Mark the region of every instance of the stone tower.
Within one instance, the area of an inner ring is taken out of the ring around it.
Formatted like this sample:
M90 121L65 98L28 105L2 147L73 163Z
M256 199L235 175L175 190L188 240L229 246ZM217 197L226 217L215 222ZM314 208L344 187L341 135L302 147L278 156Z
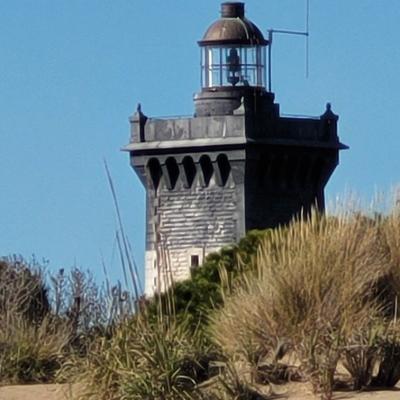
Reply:
M338 151L347 147L340 143L337 134L337 117L328 104L324 113L319 118L281 117L278 104L274 103L274 94L266 90L266 49L268 42L258 28L246 18L243 3L229 2L221 5L221 18L212 24L200 41L202 78L201 91L194 96L195 112L193 118L147 118L139 107L131 119L131 138L124 150L129 151L131 164L146 188L147 204L146 227L145 294L150 296L156 291L163 290L174 281L188 278L192 268L198 268L207 254L239 240L248 230L265 228L287 223L300 212L308 213L314 204L322 210L324 206L324 187L338 163Z

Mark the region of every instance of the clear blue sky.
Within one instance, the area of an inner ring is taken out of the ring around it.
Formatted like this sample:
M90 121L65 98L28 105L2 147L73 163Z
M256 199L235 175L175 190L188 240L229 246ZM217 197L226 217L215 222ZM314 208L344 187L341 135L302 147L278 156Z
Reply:
M101 253L114 278L120 276L118 259L113 253L116 224L112 201L103 166L103 158L107 159L116 186L126 229L139 265L143 267L145 192L129 165L128 155L119 151L129 138L129 118L139 101L149 117L193 113L192 95L199 89L199 52L197 43L210 23L219 17L220 2L215 0L114 0L1 0L0 5L0 255L19 254L49 259L51 268L68 267L75 264L101 273ZM340 116L339 133L342 141L352 148L341 154L340 164L329 183L326 191L328 200L350 189L370 198L376 188L387 190L400 181L400 131L397 117L400 110L400 0L311 0L310 77L304 78L304 39L295 37L276 36L274 46L274 91L284 113L321 115L328 100ZM304 29L304 0L247 0L247 14L265 33L268 28Z

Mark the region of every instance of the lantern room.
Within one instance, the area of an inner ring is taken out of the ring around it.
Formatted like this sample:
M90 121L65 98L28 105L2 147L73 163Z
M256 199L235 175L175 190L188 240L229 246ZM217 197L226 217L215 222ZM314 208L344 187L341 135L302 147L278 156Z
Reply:
M266 84L266 47L269 43L264 38L262 33L255 24L245 18L244 3L232 2L226 2L221 4L221 18L213 23L207 30L203 38L198 42L201 49L201 83L203 89L246 87L247 86L265 88Z

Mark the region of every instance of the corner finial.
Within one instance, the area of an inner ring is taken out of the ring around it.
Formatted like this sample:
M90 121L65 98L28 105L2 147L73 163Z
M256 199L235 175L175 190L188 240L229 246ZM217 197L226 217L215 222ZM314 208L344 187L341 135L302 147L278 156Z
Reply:
M338 116L332 112L332 106L330 102L327 102L326 104L326 108L325 112L321 116L322 119L337 120L338 120Z
M138 136L136 136L138 140L133 139L133 141L137 141L144 142L145 140L145 125L147 120L147 116L143 114L142 110L141 103L137 103L137 107L135 113L130 117L130 121L135 127L133 133L134 131L133 138L136 134Z
M137 105L136 111L133 116L133 119L137 121L141 121L145 123L147 119L147 117L143 114L142 109L142 108L140 101Z

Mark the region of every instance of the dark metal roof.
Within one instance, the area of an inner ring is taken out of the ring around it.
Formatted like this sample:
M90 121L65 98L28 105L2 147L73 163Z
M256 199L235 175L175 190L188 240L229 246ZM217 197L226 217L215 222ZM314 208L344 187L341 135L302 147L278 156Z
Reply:
M239 44L244 45L267 45L268 41L264 37L262 33L257 26L245 17L244 12L244 3L236 3L230 2L221 4L221 18L213 23L207 30L202 39L198 42L200 46L211 45Z

